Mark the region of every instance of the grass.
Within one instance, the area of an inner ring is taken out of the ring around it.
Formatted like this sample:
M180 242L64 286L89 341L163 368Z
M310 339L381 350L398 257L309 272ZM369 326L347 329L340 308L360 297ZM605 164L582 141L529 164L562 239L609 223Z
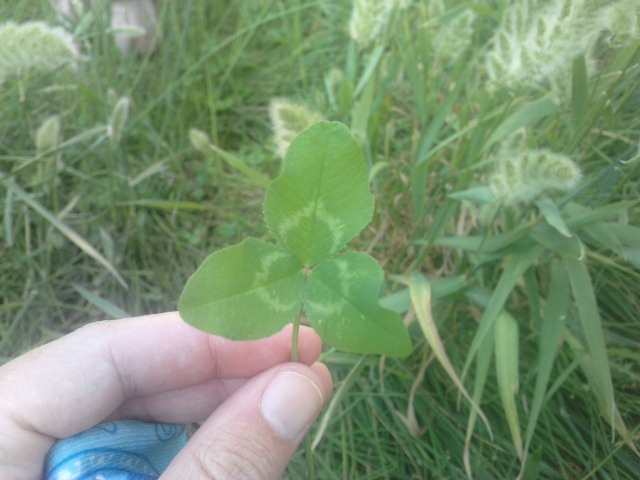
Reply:
M384 301L407 317L416 348L405 361L325 352L340 393L328 413L314 457L317 478L464 478L470 470L477 479L510 478L576 478L633 479L640 470L640 457L622 440L640 437L640 375L638 236L640 187L637 151L640 123L636 113L640 95L638 41L608 44L605 37L593 48L598 70L587 77L580 57L566 67L570 87L551 94L548 85L523 85L520 89L488 88L482 58L508 2L472 2L475 24L468 44L445 52L446 31L464 5L441 12L423 1L395 11L377 42L361 49L348 38L349 2L189 0L162 4L163 42L158 54L149 58L124 58L117 52L99 19L78 36L88 59L76 70L9 80L0 86L0 204L4 216L0 236L0 357L4 362L24 350L57 337L90 320L174 309L184 282L207 253L249 235L266 236L261 218L262 189L216 154L203 154L190 144L189 129L202 129L216 146L272 179L279 170L268 114L270 100L289 97L351 127L375 173L376 218L356 242L380 261L388 276ZM549 194L550 202L499 208L488 200L486 187L500 146L524 128L526 148L547 148L577 160L584 179L569 192ZM406 283L416 273L428 277L433 291L431 310L448 359L490 423L493 437L481 421L469 428L472 411L414 319ZM61 116L60 169L52 168L54 155L38 155L33 140L38 127L53 114ZM48 2L18 1L0 5L0 19L54 21ZM104 131L118 97L128 96L132 105L119 145L111 145ZM493 326L505 308L518 324L518 349L508 348ZM301 450L287 469L287 478L304 478L307 464ZM514 424L529 448L524 467L512 440ZM494 349L518 367L516 377L493 364ZM509 379L515 407L505 408L505 381Z

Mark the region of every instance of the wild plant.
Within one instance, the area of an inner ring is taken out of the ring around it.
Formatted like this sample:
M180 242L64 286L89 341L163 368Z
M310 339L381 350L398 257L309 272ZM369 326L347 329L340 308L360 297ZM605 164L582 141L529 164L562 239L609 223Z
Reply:
M12 77L18 80L21 91L21 97L24 98L24 84L30 75L47 73L65 66L75 67L81 59L81 54L72 36L61 27L51 27L43 22L36 21L19 24L10 21L0 25L0 85Z
M637 25L637 16L632 5L625 1L603 2L587 0L572 1L564 0L556 0L543 2L535 0L526 0L521 2L512 2L504 12L501 23L491 40L491 45L486 56L486 68L491 82L495 87L505 86L511 88L530 87L547 83L553 88L559 91L566 91L568 87L567 82L570 77L570 68L573 58L583 55L592 64L596 43L605 30L619 31L622 38L634 29L633 24ZM620 25L620 15L627 18L626 25Z
M276 152L279 157L283 160L291 143L295 137L305 129L318 121L322 120L322 116L318 113L314 112L304 105L285 99L274 99L270 102L269 109L269 115L274 134L274 140Z

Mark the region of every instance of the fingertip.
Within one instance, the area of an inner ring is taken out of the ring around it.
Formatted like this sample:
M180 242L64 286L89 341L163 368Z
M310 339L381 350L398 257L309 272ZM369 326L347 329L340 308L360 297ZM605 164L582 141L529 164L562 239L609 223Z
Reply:
M297 363L285 363L274 367L249 380L220 406L202 426L170 466L163 478L169 479L242 478L256 478L273 479L280 478L285 468L311 424L315 421L330 395L332 384L331 376L325 365L318 363L308 366Z
M330 371L326 365L320 362L317 362L310 366L311 368L318 377L321 383L323 390L325 403L331 394L333 389L333 380Z

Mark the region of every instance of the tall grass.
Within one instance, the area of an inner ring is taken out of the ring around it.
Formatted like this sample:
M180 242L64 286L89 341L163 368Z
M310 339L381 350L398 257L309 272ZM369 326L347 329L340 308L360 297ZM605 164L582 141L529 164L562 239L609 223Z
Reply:
M337 380L336 396L320 426L313 431L317 478L635 478L640 468L638 452L640 337L638 327L640 260L638 131L639 69L636 2L562 2L334 1L258 0L246 2L189 0L162 3L163 44L154 57L125 58L114 48L103 16L78 27L75 37L87 59L76 69L11 78L0 86L0 204L2 208L0 309L1 355L5 359L89 320L173 309L183 282L207 252L259 228L262 179L277 175L279 151L270 129L269 104L282 98L349 125L364 149L376 198L376 219L357 242L379 259L388 274L384 303L405 315L416 345L413 355L404 362L325 352ZM54 18L46 3L21 0L0 6L0 18L19 22ZM59 138L39 152L36 133L50 118L59 118ZM358 37L374 27L353 26L370 2L377 36ZM304 477L307 461L296 456L287 473L288 478ZM126 97L129 116L114 114Z

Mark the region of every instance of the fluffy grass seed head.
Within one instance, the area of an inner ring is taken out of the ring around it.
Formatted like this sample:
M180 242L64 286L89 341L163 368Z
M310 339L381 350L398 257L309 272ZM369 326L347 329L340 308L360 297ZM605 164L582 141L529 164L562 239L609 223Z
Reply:
M604 19L609 35L609 41L613 46L618 47L624 46L633 41L640 40L640 0L624 0L616 3L608 8Z
M433 24L429 25L433 31L431 36L432 48L443 59L448 62L453 62L459 58L461 54L465 51L472 41L474 24L476 17L475 13L470 8L460 9L450 14L447 9L443 0L431 0L428 5L427 10L429 18L434 20Z
M523 0L512 2L505 12L500 26L495 32L486 55L486 69L492 85L513 88L520 86L532 86L548 81L555 90L562 90L563 83L569 76L565 73L571 69L572 61L577 55L590 55L599 37L606 28L605 15L611 3L597 0Z
M303 130L313 124L324 119L321 115L312 111L302 104L285 99L275 99L270 102L269 113L274 133L274 139L278 156L284 158L285 154L294 138Z
M110 140L110 144L112 148L117 147L121 140L124 132L125 126L129 116L130 106L130 101L128 97L124 96L119 98L114 107L107 126L107 133Z
M21 24L9 22L0 25L0 83L5 78L16 75L21 76L28 72L44 72L51 71L66 65L74 66L81 57L78 48L75 44L71 35L60 27L52 27L42 22L35 21Z
M68 23L73 22L85 15L86 11L85 0L51 0L50 2L56 13L57 18L61 21ZM95 0L92 0L91 5L95 4Z
M374 39L378 37L384 28L392 10L398 0L354 0L349 25L349 32L352 39L362 48L366 48Z
M41 155L47 152L52 151L58 148L60 140L60 134L61 126L60 117L57 115L53 115L45 120L36 132L35 141L36 149L39 155Z
M581 171L573 160L565 155L553 152L547 149L536 149L514 148L520 142L512 142L504 147L498 155L495 165L495 170L489 181L491 191L498 202L514 206L520 203L529 203L541 195L550 193L554 191L567 191L576 186L582 176Z

